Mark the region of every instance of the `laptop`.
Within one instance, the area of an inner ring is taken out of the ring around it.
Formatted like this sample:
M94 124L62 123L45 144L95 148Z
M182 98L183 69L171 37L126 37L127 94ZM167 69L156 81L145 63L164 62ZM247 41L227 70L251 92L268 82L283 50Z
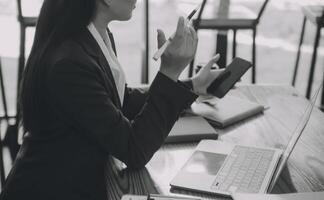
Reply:
M172 188L177 188L222 195L229 196L233 193L266 193L271 191L280 175L289 157L305 128L309 120L318 95L323 85L321 85L311 100L295 129L288 144L284 150L273 148L254 147L250 146L236 145L215 140L202 140L198 145L192 155L183 167L173 179L170 184Z

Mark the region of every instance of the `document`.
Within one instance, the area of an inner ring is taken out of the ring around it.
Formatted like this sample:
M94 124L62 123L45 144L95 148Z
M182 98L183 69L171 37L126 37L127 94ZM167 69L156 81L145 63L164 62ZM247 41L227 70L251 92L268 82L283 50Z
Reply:
M240 193L236 193L232 195L233 200L323 200L324 198L324 192L311 192L309 193L301 193L281 194L252 194Z

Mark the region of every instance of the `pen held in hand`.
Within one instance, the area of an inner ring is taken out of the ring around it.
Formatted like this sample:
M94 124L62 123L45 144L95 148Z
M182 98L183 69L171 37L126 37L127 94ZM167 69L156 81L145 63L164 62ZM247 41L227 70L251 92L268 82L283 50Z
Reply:
M169 37L167 41L162 45L162 48L161 46L155 54L154 53L153 59L156 61L160 58L168 46L171 42L175 35L175 33L170 37ZM201 4L199 5L189 14L187 18L188 22L190 21L195 14L199 9L201 6Z

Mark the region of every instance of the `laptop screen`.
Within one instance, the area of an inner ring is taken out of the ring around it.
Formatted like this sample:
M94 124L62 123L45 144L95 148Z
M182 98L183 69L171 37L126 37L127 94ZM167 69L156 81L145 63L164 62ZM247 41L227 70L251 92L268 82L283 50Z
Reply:
M276 171L276 172L273 177L271 184L269 188L269 191L271 191L280 175L280 174L284 167L288 159L297 143L309 121L319 93L322 87L323 87L323 82L316 91L316 92L313 96L310 102L307 106L306 109L303 114L296 127L284 152L280 160L280 162Z
M322 83L318 89L317 89L315 94L313 96L304 113L296 127L285 150L283 154L283 157L289 157L296 144L303 132L307 125L309 120L310 120L311 114L315 105L318 95L322 87Z

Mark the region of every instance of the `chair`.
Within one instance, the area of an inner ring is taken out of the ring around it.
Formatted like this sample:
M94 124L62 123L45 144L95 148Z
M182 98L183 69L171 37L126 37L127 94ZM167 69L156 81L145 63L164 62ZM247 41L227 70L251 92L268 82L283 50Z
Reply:
M2 71L1 58L0 60L0 82L1 94L3 106L4 113L1 117L0 115L0 122L1 124L4 119L8 123L9 118L7 110L7 104L5 90ZM2 189L5 183L5 172L4 168L3 151L3 142L1 136L0 138L0 175L1 187ZM1 132L0 134L1 135Z
M308 83L307 87L306 96L308 99L311 97L312 87L314 76L316 62L317 56L317 50L319 45L321 33L321 30L324 26L324 6L303 6L302 9L304 16L302 25L302 29L301 33L300 38L297 54L294 71L292 83L293 86L295 86L298 69L300 58L300 56L301 46L303 42L306 24L307 20L308 20L313 24L316 26L316 34L313 49L313 53L310 66L310 70L308 79ZM322 93L321 106L321 110L324 111L324 89ZM324 78L323 76L323 80L324 82Z
M4 187L6 177L5 179L5 176L4 164L3 153L3 148L2 139L0 139L0 174L1 188L0 193L3 187Z
M6 177L5 176L4 162L3 155L3 142L1 138L0 139L0 176L1 190L4 186Z
M30 27L36 27L37 21L37 17L28 17L24 16L23 17L21 0L17 0L18 16L18 20L20 24L20 46L19 55L18 74L18 87L19 87L23 71L25 63L25 51L26 33L26 29Z
M26 29L32 27L36 27L37 21L37 17L29 17L23 16L22 7L22 2L21 0L17 0L18 17L18 21L20 25L20 42L19 55L18 70L17 91L17 100L19 93L19 89L25 64L25 51L26 33ZM16 108L17 110L15 118L15 124L9 125L7 130L6 133L4 141L4 145L8 146L11 154L12 159L14 160L19 149L19 146L17 142L18 134L18 122L19 124L18 118L20 111L19 112L18 100Z
M236 39L236 34L238 30L247 30L249 29L253 31L252 57L252 61L253 65L252 70L252 83L256 83L256 44L255 40L256 38L257 26L269 0L264 0L260 10L256 18L254 19L242 19L238 18L234 19L229 18L201 19L203 11L206 5L207 0L203 0L202 6L198 14L198 16L193 22L194 27L197 31L200 30L232 30L234 34L233 35L233 53L232 51L233 58L236 57L236 48L237 44ZM189 72L189 76L193 76L193 71L194 61L190 64Z
M149 12L150 8L149 4L149 0L145 0L144 3L144 40L145 46L142 53L142 61L141 78L141 82L142 84L146 84L149 83L149 45L150 47L149 39L150 35L149 34Z
M32 27L36 27L38 17L27 17L23 15L22 8L22 0L17 0L18 16L18 20L20 24L20 41L19 58L18 71L17 90L18 92L21 81L23 72L25 64L25 53L26 33L26 29ZM16 119L18 119L19 112L19 108L18 103L17 101L17 115ZM18 100L18 95L19 93L17 92L17 98Z

